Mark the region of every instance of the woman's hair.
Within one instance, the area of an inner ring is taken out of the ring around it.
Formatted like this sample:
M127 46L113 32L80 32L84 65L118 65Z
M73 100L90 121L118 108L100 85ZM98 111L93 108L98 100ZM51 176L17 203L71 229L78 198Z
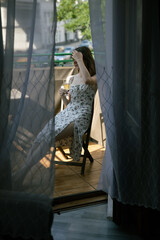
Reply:
M83 57L83 59L84 63L90 74L92 76L96 74L95 63L91 50L87 47L85 46L81 46L83 47L79 47L75 49L77 51L82 53Z

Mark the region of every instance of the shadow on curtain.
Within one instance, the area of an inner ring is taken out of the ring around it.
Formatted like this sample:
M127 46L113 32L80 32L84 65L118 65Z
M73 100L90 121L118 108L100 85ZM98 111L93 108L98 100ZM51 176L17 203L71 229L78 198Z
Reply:
M51 202L52 202L54 186L54 169L53 165L54 151L54 132L52 132L52 141L47 147L48 151L47 155L43 156L43 149L38 163L30 167L23 181L15 181L15 176L17 172L23 165L27 165L27 155L37 135L49 119L53 118L54 114L54 44L56 25L56 1L35 0L26 2L22 1L17 1L1 0L0 23L0 62L1 66L0 73L0 172L0 236L17 237L39 239L52 239L50 232L50 228L53 220Z

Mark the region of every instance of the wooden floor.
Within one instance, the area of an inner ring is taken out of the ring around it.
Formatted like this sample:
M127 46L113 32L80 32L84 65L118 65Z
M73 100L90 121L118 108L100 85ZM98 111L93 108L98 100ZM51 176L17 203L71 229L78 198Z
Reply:
M124 230L119 227L113 222L107 218L107 204L100 204L98 205L81 208L77 210L68 211L63 213L59 215L54 213L54 219L51 231L54 238L54 240L110 240L139 240L143 239L136 235L133 230Z
M93 142L90 142L89 146L89 150L94 160L93 164L92 162L91 164L89 160L86 161L85 173L83 177L83 175L81 175L81 167L77 166L56 165L55 176L54 197L58 197L85 192L93 191L97 189L96 188L98 184L101 170L102 166L103 157L104 157L105 148ZM62 154L58 151L57 150L56 155L59 158L55 158L56 160L61 159L65 161L65 159ZM64 150L68 152L68 149Z

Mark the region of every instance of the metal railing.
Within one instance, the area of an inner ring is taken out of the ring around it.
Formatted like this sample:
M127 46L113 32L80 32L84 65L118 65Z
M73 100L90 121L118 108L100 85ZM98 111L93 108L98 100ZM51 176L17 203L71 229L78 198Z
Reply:
M52 54L50 53L46 53L44 54L32 54L31 65L31 67L46 67L50 66L51 58ZM61 52L63 53L55 53L54 56L54 65L57 66L64 66L64 64L66 64L73 65L73 61L71 57L72 53L65 53ZM15 54L14 57L14 67L17 68L21 68L27 65L27 55L25 54ZM69 57L66 57L67 56Z

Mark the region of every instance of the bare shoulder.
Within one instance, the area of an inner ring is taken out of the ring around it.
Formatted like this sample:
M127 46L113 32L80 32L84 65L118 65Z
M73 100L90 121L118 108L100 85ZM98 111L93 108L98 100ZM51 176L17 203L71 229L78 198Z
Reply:
M97 89L97 80L96 75L93 75L88 82L88 84L90 84L96 91Z
M92 76L91 79L95 81L97 80L96 75L96 74Z

